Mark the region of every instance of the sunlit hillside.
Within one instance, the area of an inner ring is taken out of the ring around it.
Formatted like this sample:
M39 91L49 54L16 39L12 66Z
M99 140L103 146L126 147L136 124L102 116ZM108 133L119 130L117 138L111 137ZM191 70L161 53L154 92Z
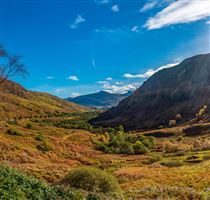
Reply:
M64 112L69 113L67 112L84 111L88 110L87 108L68 102L46 93L36 92L29 91L24 88L15 82L8 81L0 86L0 120L7 120L17 118L27 118L52 115L53 114L58 114Z

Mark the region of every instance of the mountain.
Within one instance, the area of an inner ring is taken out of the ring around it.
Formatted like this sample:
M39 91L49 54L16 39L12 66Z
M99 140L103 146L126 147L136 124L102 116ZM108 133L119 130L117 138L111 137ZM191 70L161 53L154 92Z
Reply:
M127 97L133 93L130 91L126 92L128 93L122 94L111 93L104 91L99 91L101 92L85 95L80 96L73 98L67 98L67 100L81 105L90 107L99 108L109 108L118 105L119 102L126 97Z
M65 101L47 93L35 92L27 90L20 85L14 82L10 81L7 81L0 85L0 120L11 119L15 117L27 117L51 114L53 113L66 112L74 112L83 111L87 110L87 109L83 107L67 101Z
M156 73L143 83L143 85L135 91L132 95L120 102L118 106L111 109L103 113L97 118L91 121L93 124L107 126L115 126L122 125L127 129L150 129L155 127L168 125L169 121L175 118L176 114L180 113L182 117L180 122L184 122L195 117L196 113L205 105L209 106L207 110L208 114L210 110L210 54L205 54L203 55L198 55L187 59L175 67L161 70Z

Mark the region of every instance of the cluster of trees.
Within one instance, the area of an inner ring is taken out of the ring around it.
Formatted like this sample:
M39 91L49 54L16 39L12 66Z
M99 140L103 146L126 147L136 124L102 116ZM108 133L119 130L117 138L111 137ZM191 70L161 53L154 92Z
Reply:
M127 154L144 154L150 151L154 148L155 142L155 141L154 137L149 136L147 137L142 135L138 136L133 135L128 133L126 133L122 130L118 130L117 132L113 133L109 133L107 132L99 137L99 139L92 139L93 144L94 144L96 149L102 151L106 153Z
M107 127L106 128L102 127L96 127L90 124L89 121L91 119L97 116L98 112L94 112L90 111L92 112L88 112L82 113L83 112L67 113L58 113L57 112L56 117L61 117L61 119L47 119L49 118L41 119L32 119L31 121L38 123L44 123L46 124L55 126L59 128L76 129L80 129L89 131L93 133L99 134L103 134L106 132L112 133L114 134L118 131L122 129L125 130L120 126L115 128Z

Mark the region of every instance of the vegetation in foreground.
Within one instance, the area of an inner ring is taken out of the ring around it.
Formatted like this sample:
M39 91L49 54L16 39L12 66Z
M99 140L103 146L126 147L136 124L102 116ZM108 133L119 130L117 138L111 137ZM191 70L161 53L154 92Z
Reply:
M60 184L56 186L49 186L36 179L32 177L27 176L19 172L18 171L2 165L0 165L0 195L2 200L51 200L56 200L60 199L65 200L85 200L83 199L92 200L119 199L114 195L120 192L120 187L114 177L99 169L90 167L86 168L85 167L76 169L71 171L65 178L65 182L68 183L68 186L62 185ZM104 193L109 193L110 195L109 197ZM78 190L74 189L77 188Z
M177 126L144 132L140 132L126 133L122 127L110 128L93 127L87 122L95 113L66 113L56 113L46 117L26 119L18 119L5 122L0 122L0 161L47 182L49 186L38 181L42 185L50 190L50 194L59 195L72 195L76 194L89 199L123 199L121 197L105 193L95 192L101 189L94 189L91 191L84 191L84 187L80 186L78 187L68 184L64 180L80 166L93 166L99 168L104 169L114 176L119 183L125 199L181 199L208 199L210 195L209 189L210 181L209 171L210 161L210 139L208 129L210 123ZM130 154L127 152L119 152L120 147L124 142L128 142L134 148L135 143L139 141L149 150L144 154ZM101 142L114 151L107 154L105 151L96 149L96 145L93 141ZM112 136L116 137L117 141L121 141L117 147L111 146L115 141ZM24 199L23 191L17 189L23 197L20 198ZM65 199L64 197L56 196L61 199ZM95 181L90 178L92 184ZM25 191L30 193L30 189ZM32 181L31 176L28 180ZM76 174L81 176L80 172ZM73 186L78 189L72 189ZM78 126L82 123L82 127Z
M49 186L39 181L34 178L26 176L15 170L5 166L1 165L0 168L0 195L2 200L25 200L29 199L36 200L52 200L63 199L70 200L70 199L74 200L78 200L83 199L84 195L80 192L72 189L66 189L56 186L58 187Z

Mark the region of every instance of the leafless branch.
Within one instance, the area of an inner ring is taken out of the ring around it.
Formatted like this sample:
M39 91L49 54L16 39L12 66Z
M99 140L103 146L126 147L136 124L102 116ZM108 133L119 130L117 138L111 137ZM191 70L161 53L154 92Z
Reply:
M6 51L2 45L0 45L0 85L8 79L17 75L24 77L28 74L26 70L24 65L21 62L21 56L15 55L11 55Z

